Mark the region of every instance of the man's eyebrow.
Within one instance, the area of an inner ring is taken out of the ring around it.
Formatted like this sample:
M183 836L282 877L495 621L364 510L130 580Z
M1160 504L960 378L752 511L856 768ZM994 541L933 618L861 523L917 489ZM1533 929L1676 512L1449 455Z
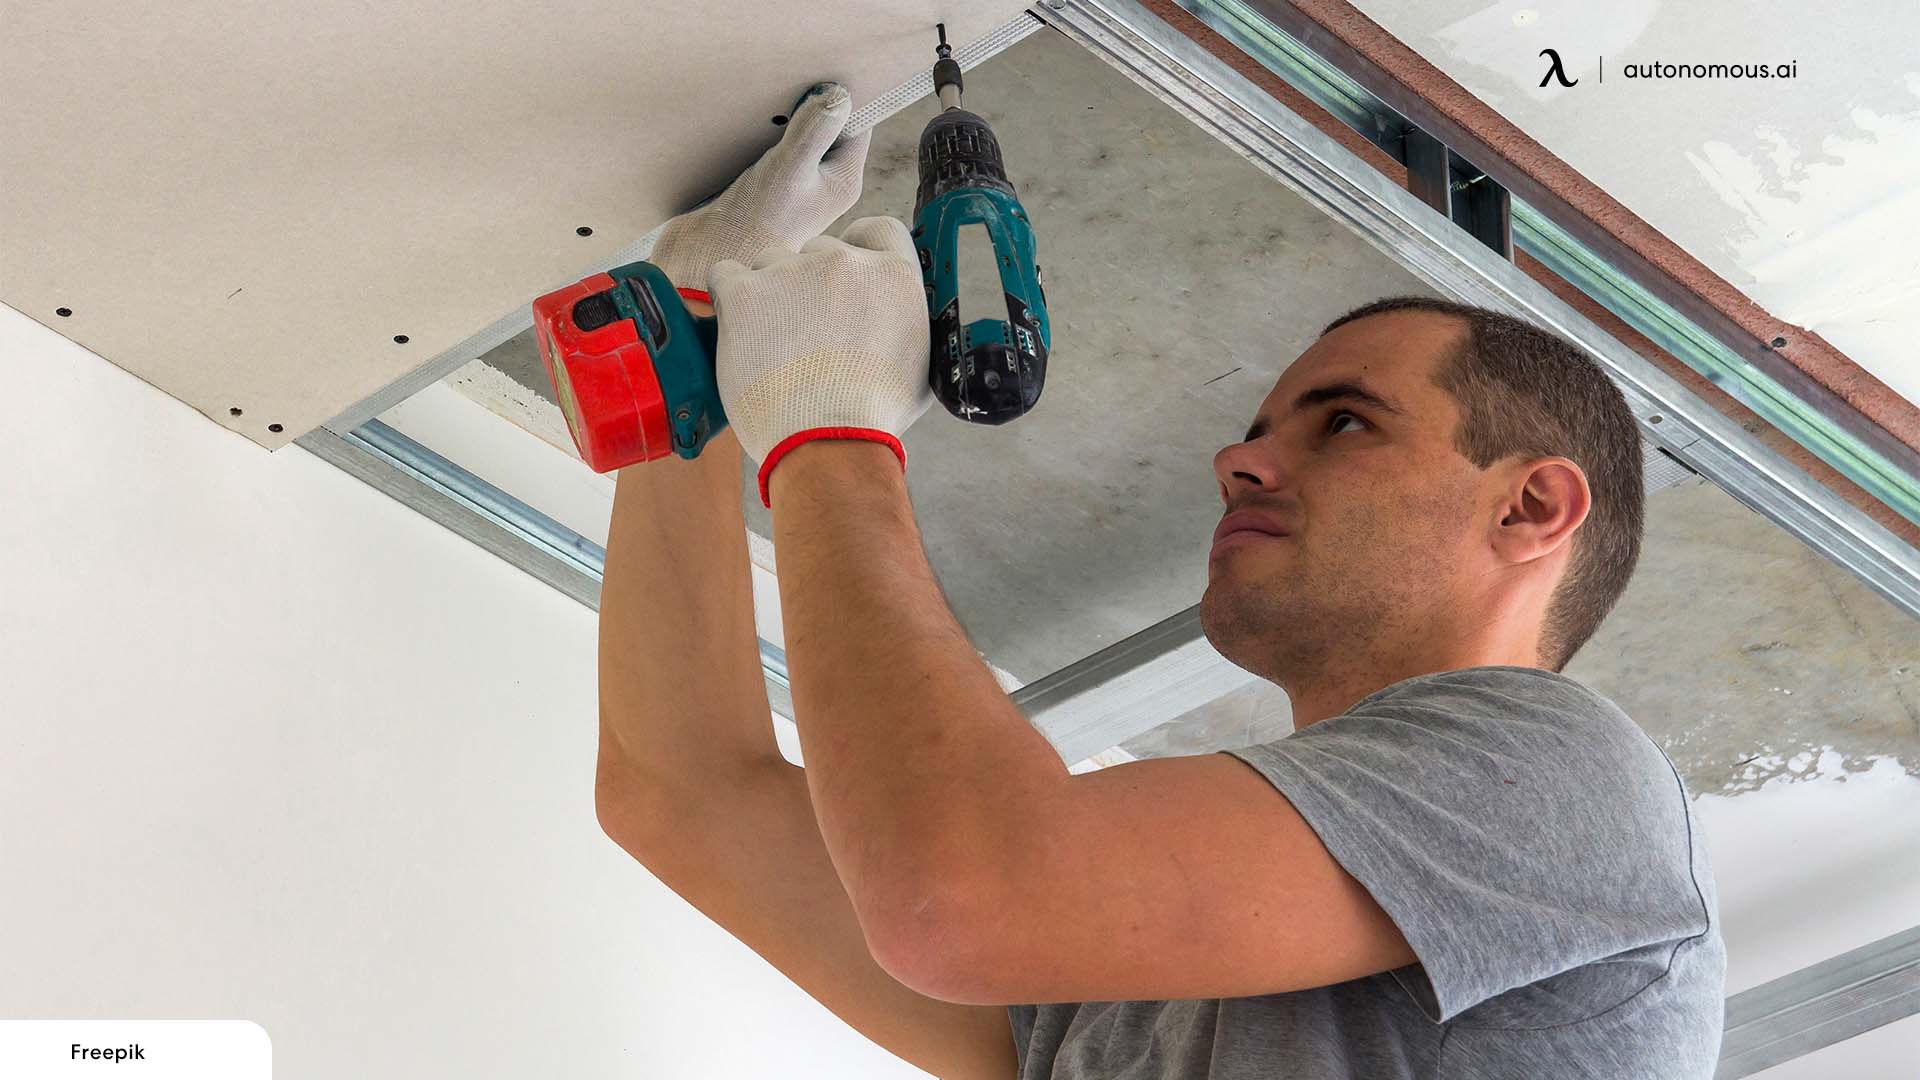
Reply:
M1338 382L1306 390L1296 398L1293 407L1296 412L1321 404L1338 401L1356 402L1395 416L1405 416L1404 410L1389 400L1354 382ZM1242 441L1249 442L1266 435L1272 428L1266 417L1260 417L1255 420Z

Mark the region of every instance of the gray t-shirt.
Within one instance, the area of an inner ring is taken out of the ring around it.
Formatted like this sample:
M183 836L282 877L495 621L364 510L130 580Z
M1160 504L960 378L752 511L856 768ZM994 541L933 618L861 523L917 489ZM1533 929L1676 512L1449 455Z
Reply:
M1536 668L1484 667L1417 677L1376 692L1337 716L1275 741L1230 752L1266 777L1297 809L1336 859L1392 917L1419 960L1400 969L1308 991L1229 999L1018 1005L1009 1009L1023 1080L1322 1080L1326 1078L1633 1078L1709 1078L1714 1071L1722 1031L1724 956L1712 879L1682 782L1663 752L1614 704L1573 680Z

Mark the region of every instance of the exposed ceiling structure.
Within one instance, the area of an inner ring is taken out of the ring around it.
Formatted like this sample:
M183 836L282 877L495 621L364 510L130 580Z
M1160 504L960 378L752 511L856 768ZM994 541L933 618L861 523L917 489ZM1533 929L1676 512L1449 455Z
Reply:
M1191 605L1205 582L1205 549L1218 501L1210 476L1212 454L1240 430L1283 367L1336 315L1380 296L1433 290L1059 33L1042 30L976 69L967 86L967 104L992 118L1022 200L1036 224L1056 343L1043 402L1030 417L998 429L965 425L935 410L905 437L916 504L931 556L962 620L989 657L1027 680L1038 678ZM917 137L935 106L927 99L876 127L863 196L846 218L913 210ZM563 446L568 438L551 408L515 410L509 396L549 399L552 392L528 333L482 358L515 381L494 403ZM771 518L752 494L744 499L750 529L770 537ZM461 385L501 387L500 382L470 371ZM963 292L963 303L991 292Z
M1021 12L1019 2L953 4L894 0L831 0L780 9L777 34L745 12L704 4L643 5L595 0L556 12L520 4L429 1L399 5L284 5L244 17L211 0L152 5L15 1L7 5L0 57L0 98L15 104L0 114L0 299L266 447L282 445L384 387L537 294L611 265L616 250L722 185L779 135L774 123L816 79L841 80L860 103L879 98L927 67L937 19L965 43Z
M1206 583L1205 546L1219 503L1210 473L1212 453L1240 433L1273 380L1333 316L1376 297L1433 290L1064 36L1041 31L986 62L969 78L969 104L991 117L1038 233L1058 340L1045 398L1032 415L1004 428L976 428L930 413L907 434L911 484L929 556L958 615L987 659L1024 682L1052 673L1193 605ZM1644 566L1620 610L1581 659L1576 672L1615 697L1660 737L1697 791L1738 791L1781 773L1802 750L1836 749L1857 768L1888 754L1920 776L1920 666L1899 659L1920 655L1920 624L1713 486L1692 478L1653 495ZM1245 744L1292 730L1284 693L1250 679L1220 699L1122 745L1141 754ZM563 448L568 444L530 336L521 334L450 380L479 400ZM847 218L911 209L916 139L933 106L922 101L876 127L863 198ZM767 512L751 494L742 499L752 530L771 535Z

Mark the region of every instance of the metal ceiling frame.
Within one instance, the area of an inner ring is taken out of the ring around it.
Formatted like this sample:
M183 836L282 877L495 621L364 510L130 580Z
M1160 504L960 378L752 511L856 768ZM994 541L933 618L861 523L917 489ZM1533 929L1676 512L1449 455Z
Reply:
M1910 615L1920 619L1920 554L1640 356L1469 233L1263 91L1208 50L1131 0L1045 0L1043 17L1334 219L1451 298L1523 318L1574 343L1599 362L1621 388L1645 438L1849 571Z
M1920 1012L1920 927L1911 928L1729 997L1717 1080L1735 1080Z
M376 418L342 434L324 426L296 440L296 444L597 612L606 559L603 547ZM1224 662L1201 639L1196 609L1190 609L1052 675L1012 691L1010 697L1072 767L1114 750L1122 739L1178 717L1198 701L1211 700L1254 678ZM757 640L767 696L777 723L792 724L793 710L785 651L764 639ZM1115 739L1116 729L1130 734Z
M1920 618L1920 555L1587 319L1457 224L1397 185L1145 8L1129 0L1045 0L1033 13L1113 66L1333 218L1448 295L1528 320L1575 342L1602 364L1624 392L1646 438L1667 455L1710 480L1857 576L1908 613ZM399 398L387 390L296 442L596 610L604 550L372 417ZM1010 695L1070 763L1178 717L1252 680L1206 646L1192 608ZM1729 1027L1743 1046L1792 1047L1794 1057L1866 1028L1811 1021L1821 1001L1834 1001L1837 965L1843 968L1849 1014L1885 1023L1920 1009L1920 998L1899 975L1917 968L1909 950L1868 948L1768 984L1764 1006L1730 1006ZM762 640L761 655L770 701L789 703L784 655ZM1025 35L1011 32L992 50L974 50L974 64ZM402 382L417 389L445 372ZM1670 319L1706 337L1678 311ZM1530 235L1515 216L1514 243Z

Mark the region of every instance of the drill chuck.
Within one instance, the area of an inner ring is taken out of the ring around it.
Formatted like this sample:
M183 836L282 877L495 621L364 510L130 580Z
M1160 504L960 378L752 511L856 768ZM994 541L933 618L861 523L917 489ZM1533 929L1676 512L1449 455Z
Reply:
M987 122L976 114L959 108L950 108L937 115L923 130L918 151L919 184L915 204L916 215L940 196L959 189L980 188L1003 192L1011 198L1016 192L1007 176L999 144Z
M963 85L962 71L958 63L949 57L943 57L936 63L933 73L935 93L943 109L959 109Z

